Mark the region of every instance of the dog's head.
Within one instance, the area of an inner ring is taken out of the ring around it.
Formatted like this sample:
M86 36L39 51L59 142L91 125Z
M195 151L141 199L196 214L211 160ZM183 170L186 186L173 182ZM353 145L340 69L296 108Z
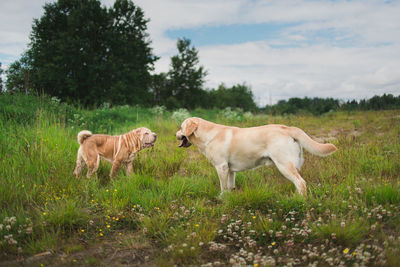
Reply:
M180 129L177 131L175 135L177 139L182 141L179 147L188 147L192 144L191 143L189 140L190 136L196 131L198 127L198 123L196 122L194 118L188 118L182 122Z
M156 142L157 137L156 133L153 132L152 133L150 129L143 127L136 129L137 135L141 143L141 147L144 148L146 148L154 146L155 140Z

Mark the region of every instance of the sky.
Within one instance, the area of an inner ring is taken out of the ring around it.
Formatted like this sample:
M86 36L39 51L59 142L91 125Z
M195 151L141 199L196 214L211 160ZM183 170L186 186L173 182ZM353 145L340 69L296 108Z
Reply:
M155 64L155 73L166 72L170 67L170 57L177 54L176 43L178 38L189 38L199 52L200 64L208 71L205 88L215 88L223 82L228 87L242 82L251 87L258 105L274 104L279 100L294 97L331 97L344 100L355 99L359 100L386 93L400 95L400 1L357 0L351 1L257 0L137 0L133 2L142 8L149 19L148 30L154 53L161 58ZM27 47L33 19L42 17L43 11L43 4L52 0L0 0L0 60L4 69L12 62L18 59ZM102 5L112 6L113 0L102 0Z

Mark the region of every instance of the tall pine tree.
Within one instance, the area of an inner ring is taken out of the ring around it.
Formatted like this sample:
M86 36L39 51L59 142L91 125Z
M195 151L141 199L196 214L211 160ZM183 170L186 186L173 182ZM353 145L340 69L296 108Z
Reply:
M168 73L171 82L172 94L181 104L184 108L193 108L201 105L201 100L200 95L203 95L203 91L202 87L204 83L204 79L207 74L203 66L196 66L199 64L198 51L194 46L191 46L191 40L184 38L177 40L178 55L171 57L171 69Z

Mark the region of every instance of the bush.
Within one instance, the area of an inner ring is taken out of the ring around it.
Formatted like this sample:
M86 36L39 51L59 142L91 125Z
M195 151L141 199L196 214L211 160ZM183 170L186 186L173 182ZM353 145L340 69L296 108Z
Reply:
M151 113L155 115L156 116L161 116L165 113L166 109L166 107L164 106L159 106L158 105L154 106L151 110Z
M172 116L170 117L173 119L177 121L182 121L190 117L191 116L187 109L183 108L181 108L173 112Z
M239 108L233 109L231 107L227 107L219 113L219 116L223 118L224 119L232 121L240 121L242 120L244 115L243 113L243 109Z

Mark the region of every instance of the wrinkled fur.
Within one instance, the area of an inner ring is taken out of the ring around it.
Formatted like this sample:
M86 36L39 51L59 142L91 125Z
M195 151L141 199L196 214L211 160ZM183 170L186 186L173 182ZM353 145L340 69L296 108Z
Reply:
M73 174L78 177L82 172L85 166L88 166L87 178L90 178L97 170L99 166L100 157L104 158L112 163L112 168L110 173L110 177L114 177L121 165L125 165L127 175L131 174L133 170L132 167L132 162L136 153L145 148L153 146L157 135L148 129L143 127L131 131L122 135L114 136L99 134L93 134L89 131L85 130L78 133L77 138L78 142L80 145L77 158L76 167Z

